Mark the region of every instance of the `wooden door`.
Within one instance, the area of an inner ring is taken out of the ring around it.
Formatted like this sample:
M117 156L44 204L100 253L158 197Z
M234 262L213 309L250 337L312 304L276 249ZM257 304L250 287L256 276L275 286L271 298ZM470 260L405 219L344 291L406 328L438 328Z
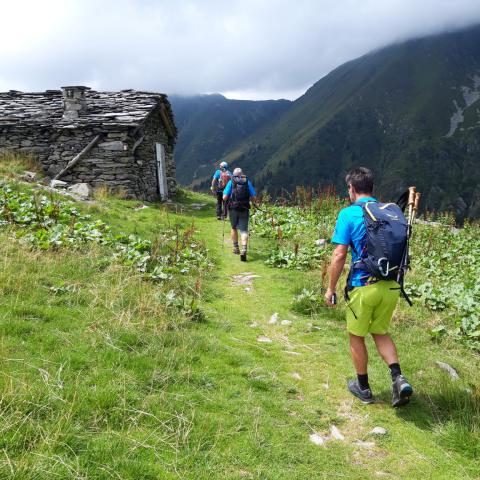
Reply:
M166 176L165 148L163 144L159 143L156 143L156 157L157 167L158 189L161 200L166 200L168 197L168 188Z

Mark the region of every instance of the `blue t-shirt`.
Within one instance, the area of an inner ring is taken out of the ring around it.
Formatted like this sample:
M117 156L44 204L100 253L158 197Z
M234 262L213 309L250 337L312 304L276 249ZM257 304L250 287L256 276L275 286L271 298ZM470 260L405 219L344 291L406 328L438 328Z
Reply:
M213 177L213 179L218 180L221 178L221 170L219 169L217 169L214 174ZM230 177L232 176L232 173L228 170L226 170Z
M338 216L333 237L331 242L337 244L353 246L351 249L352 261L354 263L361 259L362 252L366 249L366 231L363 218L363 211L361 207L357 205L352 205L341 210ZM352 287L365 286L368 282L368 280L371 275L366 271L360 269L354 271L352 277ZM365 197L356 201L361 202L376 201L374 197Z
M231 195L232 187L232 180L230 180L224 190L223 194L228 197ZM251 197L257 196L256 195L256 193L252 184L249 179L248 181L248 185L250 196Z

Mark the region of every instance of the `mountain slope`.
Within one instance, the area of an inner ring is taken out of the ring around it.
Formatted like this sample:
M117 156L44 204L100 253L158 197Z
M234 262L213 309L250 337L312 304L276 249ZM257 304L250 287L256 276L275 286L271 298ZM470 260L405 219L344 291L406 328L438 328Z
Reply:
M299 184L316 185L335 184L342 192L344 172L353 166L364 165L373 168L377 177L378 194L393 198L408 184L415 184L424 194L423 205L430 209L454 209L459 216L480 216L480 195L475 191L480 179L478 160L480 152L480 26L466 30L413 40L376 51L340 66L314 85L280 117L265 128L246 139L228 155L228 159L242 165L255 179L258 185L274 193L283 188L292 189Z
M276 118L290 107L291 102L286 100L270 101L248 101L230 100L218 94L187 97L175 96L170 97L174 112L179 134L178 142L175 153L177 168L177 179L184 184L188 184L196 177L204 175L210 175L213 167L219 160L241 140L247 137L265 124Z

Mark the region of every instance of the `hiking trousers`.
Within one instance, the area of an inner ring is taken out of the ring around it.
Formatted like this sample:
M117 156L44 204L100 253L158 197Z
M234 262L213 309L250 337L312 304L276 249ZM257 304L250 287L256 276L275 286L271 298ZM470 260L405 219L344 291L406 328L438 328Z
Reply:
M223 201L223 190L221 190L216 192L217 201L216 210L216 214L217 218L223 216L225 219L227 216L227 207L226 202Z

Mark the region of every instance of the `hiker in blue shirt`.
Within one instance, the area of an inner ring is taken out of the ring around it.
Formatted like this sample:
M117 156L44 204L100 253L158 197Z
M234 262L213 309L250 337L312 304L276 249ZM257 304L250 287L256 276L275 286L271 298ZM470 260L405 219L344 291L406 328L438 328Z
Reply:
M368 379L368 355L364 337L371 333L379 353L390 369L392 381L392 406L397 407L407 403L414 390L401 373L396 347L388 333L390 322L400 294L400 285L394 280L376 278L358 265L359 268L352 269L346 314L352 360L357 374L357 379L348 381L348 388L351 393L365 403L373 403L373 398ZM377 202L373 195L373 174L369 169L361 167L352 170L345 176L352 205L340 211L336 224L332 242L336 244L329 271L329 285L325 295L327 305L334 307L336 303L336 285L343 271L349 246L354 264L364 258L367 248L367 232L364 221L363 207L358 203Z
M333 237L331 242L336 244L354 246L351 249L352 262L354 263L360 260L366 248L366 243L365 228L363 220L363 212L361 208L351 206L341 210L338 216ZM367 271L361 270L355 270L352 274L352 287L363 286L368 285L368 279L370 275ZM377 201L373 196L367 196L357 200L357 202Z
M226 186L232 177L232 173L228 169L228 164L223 161L219 165L219 169L216 170L212 178L211 187L212 194L216 196L217 201L216 210L216 215L218 220L221 220L227 217L227 211L226 204L223 200L223 192Z
M228 203L229 214L231 225L231 236L233 244L233 254L240 254L240 261L246 261L248 238L248 229L250 202L255 200L256 194L255 190L252 184L243 173L241 168L236 168L233 173L233 176L225 188L223 194L223 200ZM238 230L240 230L242 248L240 252L238 241Z

